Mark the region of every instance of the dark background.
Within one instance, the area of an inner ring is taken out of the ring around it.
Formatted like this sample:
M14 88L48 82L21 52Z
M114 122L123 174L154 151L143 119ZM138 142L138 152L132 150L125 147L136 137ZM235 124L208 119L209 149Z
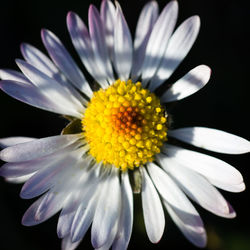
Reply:
M250 139L249 127L249 92L250 88L249 77L249 65L247 59L249 55L250 34L249 23L250 10L247 6L247 1L213 0L179 0L179 14L178 25L190 16L198 14L201 18L201 30L197 40L190 53L173 76L173 80L181 76L189 70L200 64L208 64L212 69L212 76L208 85L197 94L180 102L172 110L174 122L174 127L191 126L199 125L221 129L241 136ZM58 0L30 1L18 1L10 0L1 2L0 27L0 68L17 68L13 59L21 57L19 47L21 42L29 42L45 52L40 37L40 29L46 27L58 35L76 59L76 54L72 46L67 32L65 19L68 11L72 10L78 13L87 24L88 4L93 3L99 6L101 1L91 1L87 0L75 1ZM47 249L55 250L60 249L60 241L57 237L56 232L57 216L40 225L29 228L21 225L21 217L32 201L22 200L18 197L21 185L9 184L0 179L0 218L1 224L0 231L0 250L24 249L29 250L38 250ZM198 209L203 218L208 234L208 245L206 249L213 250L245 250L250 249L249 207L248 202L250 195L248 187L245 192L237 194L222 192L231 203L237 212L237 216L234 220L220 218L213 215L198 207ZM34 137L44 137L59 134L61 130L66 124L65 120L54 114L36 109L13 99L0 92L1 118L0 137L15 136L20 135ZM160 244L152 245L147 238L143 223L140 205L136 205L135 223L129 249L197 249L184 238L166 214L166 228ZM134 32L137 18L142 7L148 1L142 0L132 1L120 1L132 32ZM250 183L249 155L232 156L213 154L237 167L243 174L247 187ZM89 232L78 249L91 249ZM158 1L162 10L167 1Z

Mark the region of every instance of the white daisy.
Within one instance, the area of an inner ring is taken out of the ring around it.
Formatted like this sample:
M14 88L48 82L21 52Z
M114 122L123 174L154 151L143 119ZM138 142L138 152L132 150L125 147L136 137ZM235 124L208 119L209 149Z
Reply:
M22 223L27 226L39 224L60 211L57 229L58 236L62 239L62 249L71 250L77 248L90 226L92 246L96 249L127 249L132 231L133 217L133 187L136 192L141 192L143 212L146 230L151 242L156 243L161 239L165 225L163 206L187 239L197 246L202 247L206 245L206 233L200 216L188 197L209 211L219 216L230 218L235 216L234 210L215 187L232 192L244 191L245 187L241 174L233 167L219 159L174 145L174 141L181 141L204 149L221 153L238 154L250 152L250 142L242 138L219 130L201 127L191 127L175 129L169 128L167 109L168 103L182 99L195 93L207 83L210 77L210 69L205 65L197 66L176 82L166 91L159 96L154 93L170 76L190 50L199 32L200 20L198 16L192 16L186 20L174 31L178 10L178 1L170 1L159 15L157 1L152 1L145 5L138 20L134 43L118 1L114 4L109 0L102 0L100 13L92 4L89 9L89 29L75 13L70 12L67 17L67 26L74 46L82 62L92 79L101 87L94 92L96 85L88 81L61 42L53 33L47 30L42 30L42 39L51 59L31 45L23 44L21 50L25 60L15 60L22 73L12 70L0 70L0 88L9 95L21 101L36 107L66 116L71 120L61 135L40 139L20 137L1 138L0 143L3 149L0 154L0 159L6 162L0 169L0 173L7 181L24 184L21 193L22 198L29 199L42 195L24 214Z

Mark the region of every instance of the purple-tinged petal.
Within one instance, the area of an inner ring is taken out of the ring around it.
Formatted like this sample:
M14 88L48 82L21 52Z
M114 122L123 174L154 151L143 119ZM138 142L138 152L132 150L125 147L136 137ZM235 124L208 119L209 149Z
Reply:
M70 112L76 112L75 116L80 118L82 116L81 114L84 110L84 108L80 102L79 101L70 99L70 94L55 80L51 78L23 60L16 60L16 62L18 66L21 70L37 88L39 88L40 92L48 99L52 102L56 102L57 103L67 110L68 109L73 111Z
M25 103L38 108L48 111L56 113L65 115L76 116L76 115L75 111L69 110L66 106L65 109L59 104L55 101L53 103L53 101L49 99L41 93L40 89L35 86L31 83L26 83L7 80L4 80L0 81L0 87L5 93L18 100Z
M163 57L168 44L169 39L176 23L178 10L178 5L177 1L171 1L165 7L154 25L147 45L144 62L142 68L142 75L143 85L146 86L146 85L156 72Z
M71 236L70 235L66 236L62 241L61 248L63 250L75 250L78 246L80 244L81 240L77 242L72 243L71 240Z
M106 77L107 79L110 83L114 82L114 78L110 59L108 53L107 45L106 44L104 31L103 24L99 13L95 6L91 5L90 4L89 11L89 30L92 43L93 49L97 64L100 69L101 70L106 73Z
M129 184L129 179L128 172L122 174L121 181L122 207L121 213L119 221L118 230L116 236L116 237L112 246L112 250L116 250L127 249L131 235L132 231L133 221L133 195L130 183Z
M54 62L58 67L65 75L75 86L77 88L89 97L92 97L93 92L92 91L84 76L70 55L61 42L58 37L57 37L51 32L47 30L43 29L41 33L43 42L50 56Z
M30 199L42 194L53 186L58 185L65 175L69 174L77 163L84 152L80 149L72 152L65 152L64 155L58 155L55 159L51 159L50 164L44 168L41 169L26 182L23 186L20 195L24 199Z
M62 74L52 61L43 53L31 45L24 43L21 46L21 51L23 56L28 63L32 65L43 73L57 81L69 94L68 98L72 99L72 101L77 102L78 99L81 103L86 103L86 101L72 85L73 84L69 83L65 76L63 75Z
M81 60L88 71L103 88L106 88L108 85L105 72L102 72L98 67L95 61L95 58L94 53L92 48L91 39L87 28L84 23L78 15L73 12L69 12L67 16L67 24L68 30L70 34L72 42L75 48L79 55Z
M121 210L121 193L118 172L117 174L117 170L112 170L112 172L107 178L103 180L103 183L100 183L101 193L98 202L93 221L92 225L91 234L91 241L94 248L99 248L103 246L108 240L113 228L117 222L119 218ZM102 212L105 211L105 213Z
M36 138L24 137L18 136L20 137L13 137L1 138L0 141L0 148L4 148L16 145L17 144L18 144L31 141L34 140L36 140Z
M100 15L103 23L105 36L106 40L106 44L108 49L110 58L113 59L113 55L114 39L114 31L115 21L116 11L113 3L109 0L103 0L101 4L101 6Z
M3 149L0 153L0 159L7 162L20 162L27 161L42 157L53 153L73 143L80 138L80 134L76 134L72 135L62 135L50 137L45 138L19 144Z
M129 28L128 27L127 23L121 9L120 5L116 2L117 7L116 10L116 16L114 30L114 65L119 78L122 80L128 80L130 73L132 65L132 55L133 57L132 51L133 53L132 46L132 40Z
M134 44L133 63L131 75L133 79L138 77L141 73L141 70L145 55L146 47L153 27L158 17L158 12L159 10L158 5L156 1L149 1L143 8L140 14L137 25L136 30Z
M0 69L0 78L3 80L9 80L17 82L25 83L30 84L30 82L26 76L19 72L14 70L8 69Z
M241 174L237 169L225 162L221 160L211 156L190 150L168 144L168 145L164 146L162 150L166 155L165 157L160 157L166 161L170 160L176 162L182 166L190 169L202 175L208 179L214 180L214 181L223 185L233 185L231 186L239 185L243 183L243 178ZM185 159L185 161L182 160Z
M153 91L162 84L165 80L169 78L174 71L179 65L188 53L189 52L197 37L200 27L200 18L197 16L192 16L186 20L179 26L170 39L168 46L161 62L159 68L150 83L150 89Z

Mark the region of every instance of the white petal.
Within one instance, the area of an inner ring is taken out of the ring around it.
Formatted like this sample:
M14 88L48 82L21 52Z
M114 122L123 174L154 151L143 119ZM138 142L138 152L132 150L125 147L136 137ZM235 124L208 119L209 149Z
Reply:
M103 0L101 4L101 6L100 15L103 23L106 42L109 53L110 58L113 58L113 54L114 38L114 31L115 21L116 11L113 3L109 0Z
M169 136L173 137L190 144L199 147L216 152L230 154L239 154L246 153L250 152L250 142L247 140L238 136L220 130L203 127L188 127L186 128L182 128L169 131Z
M167 203L176 208L186 213L190 213L193 214L197 213L195 209L191 203L185 195L179 188L175 182L168 176L166 172L153 163L148 163L147 165L149 173L152 179L152 180L163 199L167 201Z
M112 250L120 250L127 249L131 235L132 231L133 219L133 195L130 183L129 182L128 172L122 174L121 192L122 198L122 206L121 215L119 221L118 231L114 242L112 246Z
M97 64L100 69L101 70L106 73L107 81L108 79L111 84L114 80L114 75L113 77L112 67L110 59L108 55L108 50L106 44L105 35L102 21L99 13L95 6L91 5L90 4L89 11L89 29L90 35L92 42L93 49Z
M36 140L36 138L24 137L8 137L6 138L1 138L0 141L0 148L4 148L16 145L17 144L18 144L31 141L34 140Z
M156 191L154 186L147 173L145 168L142 168L142 189L141 193L142 199L142 205L145 225L148 237L152 243L156 243L159 242L163 234L165 226L165 220L164 213L160 199Z
M81 117L77 112L81 113L84 111L84 107L82 106L80 102L77 101L73 102L72 99L70 101L70 95L58 82L51 78L23 60L16 60L16 62L18 66L21 70L29 79L34 85L38 87L41 93L48 99L52 102L55 102L61 105L63 108L72 110L72 113L75 112L77 117Z
M25 213L22 219L22 224L26 226L31 226L39 224L43 222L48 219L59 211L62 207L62 206L64 199L64 194L60 193L61 194L50 192L48 192L31 205L27 211Z
M200 18L197 16L192 16L186 20L179 26L170 39L168 46L165 53L158 70L155 75L150 85L150 90L153 91L162 84L165 80L169 78L188 53L196 39L200 28Z
M8 80L15 81L23 83L25 83L29 84L30 82L27 77L26 77L21 73L17 71L9 69L0 69L0 78L3 80Z
M27 161L41 157L46 155L51 154L73 143L80 138L78 133L75 135L62 135L50 137L45 138L32 141L23 143L16 145L3 149L0 153L0 159L7 162L18 162Z
M219 180L215 180L210 178L206 178L208 179L210 183L219 188L230 192L234 192L236 193L244 191L246 187L244 182L241 183L237 185L233 185L228 183L224 183Z
M151 33L147 46L146 51L145 59L142 68L142 76L144 87L148 82L153 76L158 68L158 67L167 47L168 42L173 30L176 23L178 10L178 5L177 1L172 1L166 5L156 22Z
M0 87L5 93L18 100L25 103L44 110L60 114L74 116L80 116L79 114L74 111L76 110L68 109L67 107L63 108L63 105L58 104L56 100L52 101L54 100L49 99L42 93L40 89L35 86L31 83L18 82L10 80L2 80L4 81L0 81Z
M50 164L40 170L27 181L22 188L20 195L23 199L30 199L42 194L53 186L58 185L63 177L64 176L75 166L79 159L82 155L82 149L66 153L63 155L61 155L56 158L51 160Z
M130 31L128 27L127 23L121 9L120 5L116 2L117 7L116 10L116 17L114 29L114 65L119 78L122 80L128 80L130 73L132 65L132 41Z
M81 171L80 178L77 182L76 180L74 184L75 185L74 189L69 198L65 203L62 212L62 214L71 214L69 213L74 212L77 210L81 203L87 203L89 200L89 195L94 194L95 190L96 190L95 187L98 186L98 182L100 181L100 178L96 176L96 171L97 165L95 165L89 170L87 170L88 167L90 162L89 162L84 161L79 163L79 170Z
M91 97L93 93L83 74L61 42L53 33L47 30L43 29L41 33L42 37L42 40L50 56L54 62L58 67L73 84L86 95L89 97Z
M82 203L78 208L76 212L72 223L71 232L71 236L72 242L76 242L82 239L85 235L93 220L94 215L98 200L98 196L94 194L92 197L89 197L89 201L86 203ZM96 193L100 194L101 193L97 191Z
M200 65L193 69L189 72L183 77L173 84L160 98L162 103L180 100L195 93L205 86L209 80L210 79L211 71L209 67L205 65Z
M229 217L230 211L228 205L226 201L216 188L215 188L202 176L187 168L183 167L179 164L172 160L163 156L164 157L158 157L159 161L161 165L164 169L166 171L175 179L178 184L187 195L201 206L211 212L219 216L225 217Z
M76 242L72 243L71 240L71 238L69 234L67 237L66 237L62 240L61 249L64 250L75 250L77 248L81 241Z
M107 179L103 181L105 183L100 184L102 191L100 195L92 225L91 234L91 241L94 248L99 248L105 244L108 240L113 227L114 227L120 215L121 203L120 199L121 193L119 179L117 172L113 172Z
M103 88L107 87L108 85L106 81L106 75L102 72L100 70L97 66L95 62L95 59L92 47L90 36L86 26L79 16L73 12L69 12L67 16L67 25L71 38L73 44L80 57L81 60L88 71Z
M57 228L57 234L59 238L65 238L70 232L71 227L75 213L75 211L70 213L64 214L62 213L63 209L60 214L58 221Z
M5 181L11 183L16 184L20 184L25 182L32 177L34 173L30 174L24 176L9 178L5 178Z
M174 207L170 205L165 201L163 201L164 204L169 214L175 223L187 239L191 242L196 246L201 247L205 247L206 245L207 239L206 232L202 223L201 219L197 213L186 213L182 211L177 209Z
M146 48L152 29L158 17L158 5L156 1L150 1L144 6L140 14L137 25L136 30L134 44L133 62L132 71L131 76L132 74L132 78L135 78L139 76L141 72L141 68L144 60Z
M56 161L63 157L64 157L66 153L68 155L71 150L73 150L72 151L78 147L79 147L79 142L77 142L63 149L51 154L45 156L40 158L37 158L33 160L20 162L6 163L0 168L0 175L5 177L6 178L14 178L22 176L33 173L46 167L55 164Z
M21 50L22 54L26 61L51 78L55 79L69 94L69 98L74 102L78 102L80 101L86 103L86 101L75 89L67 80L65 76L61 74L59 70L49 58L39 50L32 46L25 43L21 45Z
M243 182L243 178L239 171L230 165L225 162L221 160L204 154L189 150L174 146L170 145L163 146L163 152L167 155L167 159L175 161L179 164L185 167L193 170L209 179L211 179L223 185L239 185Z

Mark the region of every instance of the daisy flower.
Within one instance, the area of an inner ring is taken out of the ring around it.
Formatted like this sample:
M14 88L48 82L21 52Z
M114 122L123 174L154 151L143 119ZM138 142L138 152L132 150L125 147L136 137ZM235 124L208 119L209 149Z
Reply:
M57 227L58 238L62 238L62 250L75 250L90 227L91 229L91 241L94 249L127 249L132 232L133 218L133 192L141 194L143 213L146 231L150 241L156 243L161 239L165 226L164 208L187 239L197 246L202 247L206 246L206 234L202 220L189 198L207 210L219 216L230 218L235 217L235 211L215 187L232 192L239 192L245 189L243 179L238 170L221 160L205 154L181 147L180 142L216 152L230 154L240 154L250 152L250 142L244 139L226 132L204 127L189 127L174 129L170 126L170 120L167 108L169 103L183 99L193 94L206 85L209 80L211 71L207 65L198 65L164 91L156 92L172 74L190 50L199 32L200 20L198 16L192 16L175 29L178 11L178 1L170 1L160 13L156 1L149 1L141 11L133 40L119 3L102 0L100 11L94 6L90 5L88 15L89 29L77 14L69 12L67 16L67 27L73 44L86 70L86 75L81 71L58 37L50 31L43 29L41 33L43 42L50 57L29 44L22 44L21 51L25 60L15 60L22 73L6 68L0 71L1 80L0 87L7 94L29 105L59 114L71 121L60 135L39 139L24 137L9 137L0 140L3 149L0 154L0 160L7 162L0 168L0 174L9 182L24 183L20 194L23 199L30 199L40 196L23 215L22 224L28 226L38 225L60 211Z

